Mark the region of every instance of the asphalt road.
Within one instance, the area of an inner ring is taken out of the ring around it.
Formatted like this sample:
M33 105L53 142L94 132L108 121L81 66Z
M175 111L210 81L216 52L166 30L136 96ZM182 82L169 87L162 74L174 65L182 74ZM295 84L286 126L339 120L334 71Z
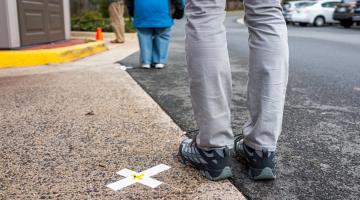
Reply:
M278 179L270 182L252 182L245 174L245 167L240 163L236 163L235 174L232 182L240 191L250 199L358 199L360 195L360 55L360 28L344 29L338 26L331 26L322 28L308 27L297 27L289 26L290 57L290 73L283 131L279 141L277 153L277 161ZM170 60L167 68L160 70L146 70L138 68L128 71L131 75L160 105L184 131L196 130L189 96L188 81L184 52L184 21L180 21L174 28L170 54ZM240 134L242 125L247 120L246 101L246 87L248 67L248 53L247 40L248 36L246 27L235 22L240 13L230 13L225 21L228 32L228 45L231 59L234 89L233 106L233 127L235 133ZM138 55L137 53L120 62L134 66L138 66Z

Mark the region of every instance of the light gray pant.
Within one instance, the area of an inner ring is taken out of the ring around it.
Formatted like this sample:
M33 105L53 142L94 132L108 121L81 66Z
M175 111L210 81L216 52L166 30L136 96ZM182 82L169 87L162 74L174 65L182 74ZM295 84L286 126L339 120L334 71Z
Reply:
M230 108L232 93L232 84L225 28L223 24L225 17L225 0L188 0L186 8L187 19L186 32L186 53L190 78L192 103L196 120L200 130L196 140L200 148L208 149L222 147L233 148L233 133L231 127L231 117ZM245 144L257 150L265 148L271 151L275 151L278 138L281 132L286 89L288 77L288 63L289 57L288 52L287 29L283 16L279 0L244 0L245 10L245 17L249 32L249 46L250 50L249 65L248 98L248 107L250 114L250 119L243 128L244 140Z

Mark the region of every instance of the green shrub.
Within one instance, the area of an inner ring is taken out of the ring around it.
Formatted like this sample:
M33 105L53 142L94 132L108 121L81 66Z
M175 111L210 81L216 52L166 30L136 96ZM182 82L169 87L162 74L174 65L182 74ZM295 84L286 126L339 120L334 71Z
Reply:
M80 14L80 16L72 17L71 20L71 27L73 31L96 31L97 26L102 28L104 32L111 32L113 31L111 25L110 19L108 18L104 18L100 12L96 11L85 11ZM125 31L128 32L135 32L135 29L132 24L131 19L127 17L126 19L125 17Z
M137 31L136 30L134 26L133 25L132 21L130 17L126 17L125 20L125 31L129 33L133 33Z

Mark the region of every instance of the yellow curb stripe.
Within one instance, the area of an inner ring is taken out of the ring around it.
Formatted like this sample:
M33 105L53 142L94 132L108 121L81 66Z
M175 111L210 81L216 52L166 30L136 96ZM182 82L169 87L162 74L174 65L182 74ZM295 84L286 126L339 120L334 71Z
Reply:
M27 67L39 65L52 64L57 64L72 61L102 52L107 50L106 44L102 41L95 42L89 42L89 43L54 49L29 50L18 50L0 51L0 68L19 67Z

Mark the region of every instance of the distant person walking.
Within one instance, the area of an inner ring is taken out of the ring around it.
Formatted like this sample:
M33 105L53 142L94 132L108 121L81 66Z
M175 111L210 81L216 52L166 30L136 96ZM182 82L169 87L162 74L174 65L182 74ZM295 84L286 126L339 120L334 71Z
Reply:
M184 11L185 1L186 0L127 0L127 4L130 16L134 18L133 23L137 30L140 47L140 63L143 68L149 68L153 67L160 69L164 67L168 60L168 51L171 28L174 23L173 18L178 19L182 19Z
M108 3L109 7L108 7L110 18L111 24L116 37L117 38L111 41L113 43L124 43L125 41L125 29L124 16L123 18L124 12L124 0L108 0Z

